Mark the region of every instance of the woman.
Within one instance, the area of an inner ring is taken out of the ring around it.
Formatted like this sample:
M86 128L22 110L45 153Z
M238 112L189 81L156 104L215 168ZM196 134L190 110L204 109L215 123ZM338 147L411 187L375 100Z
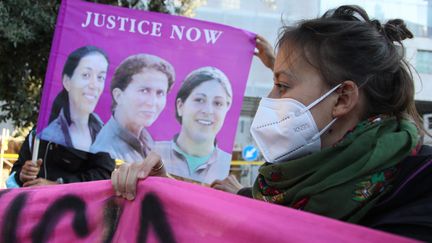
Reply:
M261 168L252 190L252 196L257 199L272 202L345 221L359 223L393 232L421 238L421 232L431 232L431 188L427 181L432 169L431 163L420 162L412 174L407 174L409 163L401 163L412 154L423 153L424 145L420 151L419 136L423 133L414 104L414 83L403 55L402 40L413 37L401 19L391 20L383 25L376 20L370 20L365 11L358 6L343 6L327 12L320 18L303 21L296 26L284 28L278 40L278 50L274 65L274 86L268 97L262 99L252 125L251 132L267 162ZM149 175L167 176L159 157L153 153L146 162L132 167L126 166L113 173L112 180L116 193L128 199L134 199L136 181ZM391 201L392 211L379 220L368 221L377 207L383 206L381 213L385 211ZM399 182L403 185L412 185L405 195L414 197L395 201L402 191L398 190ZM414 202L420 208L406 208ZM417 184L412 184L416 179L424 181ZM262 47L262 42L257 42L257 48ZM418 202L416 197L423 199Z
M174 69L171 64L159 57L147 54L138 54L126 58L119 66L116 70L110 86L113 101L112 106L112 117L102 129L91 148L91 152L95 153L100 152L107 152L115 159L120 159L128 163L143 161L155 143L145 127L152 125L166 105L166 96L172 85L175 79Z
M14 164L7 185L8 187L27 187L52 185L108 179L115 166L115 161L110 158L108 154L104 153L93 154L57 144L44 140L40 140L40 144L38 148L37 155L38 159L35 164L32 158L34 141L36 133L36 129L32 129L26 138L20 149L18 159Z
M41 139L46 140L62 145L84 151L89 151L90 146L95 139L103 124L101 120L94 111L100 96L103 90L108 67L108 59L106 54L99 48L92 46L84 46L72 52L68 57L63 69L62 76L63 89L54 100L49 125L41 132Z
M228 79L224 73L215 67L204 67L193 71L187 76L176 96L176 118L182 127L180 133L176 135L172 141L158 142L155 147L155 152L161 155L162 159L165 163L166 169L169 173L201 182L210 183L217 179L223 179L228 175L230 167L231 155L223 151L217 147L215 138L223 125L225 117L232 103L232 91L230 83Z

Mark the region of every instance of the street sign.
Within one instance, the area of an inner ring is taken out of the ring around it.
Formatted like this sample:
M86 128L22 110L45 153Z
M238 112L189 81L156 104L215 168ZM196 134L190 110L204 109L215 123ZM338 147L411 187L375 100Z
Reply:
M254 146L252 145L248 145L243 148L242 155L243 159L247 161L252 161L257 160L259 153L258 149Z

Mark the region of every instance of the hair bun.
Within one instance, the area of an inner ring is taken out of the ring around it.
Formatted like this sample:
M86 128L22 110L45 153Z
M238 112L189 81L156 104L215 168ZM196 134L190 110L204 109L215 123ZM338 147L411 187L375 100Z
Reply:
M382 25L379 20L373 19L375 20L370 21L370 22L374 28L375 27L378 31L380 33L382 33L384 30Z
M412 33L407 27L405 23L402 19L391 19L393 20L389 20L384 26L383 29L385 33L386 36L393 42L399 42L408 38L412 38L414 37Z

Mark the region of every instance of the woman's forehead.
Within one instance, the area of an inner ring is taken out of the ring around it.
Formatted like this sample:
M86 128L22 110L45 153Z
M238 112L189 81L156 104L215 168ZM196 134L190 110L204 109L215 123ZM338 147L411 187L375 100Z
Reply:
M219 80L213 79L204 82L197 86L192 90L190 94L199 95L211 96L220 97L224 97L228 98L230 97L228 93L225 88Z
M321 88L324 83L325 85L324 79L320 71L316 68L306 59L304 53L297 48L288 50L284 49L279 50L275 63L274 70L274 77L280 81L289 81L293 84L297 84L302 83L305 85L312 85L311 89L312 88ZM284 75L287 77L284 79L279 79L280 75Z
M207 93L212 93L216 91L219 87L223 89L223 87L219 80L213 79L209 79L211 80L207 80L194 87L192 90L192 92L197 92L197 91L201 92L204 91ZM211 86L211 89L209 89L209 86Z
M102 69L106 69L108 65L108 63L106 59L102 54L95 52L96 53L91 53L81 58L77 66L78 67L97 67Z
M305 59L303 53L296 48L289 49L287 48L280 48L277 54L275 62L274 70L275 74L280 73L288 73L291 75L295 75L293 76L299 75L299 72L313 68Z

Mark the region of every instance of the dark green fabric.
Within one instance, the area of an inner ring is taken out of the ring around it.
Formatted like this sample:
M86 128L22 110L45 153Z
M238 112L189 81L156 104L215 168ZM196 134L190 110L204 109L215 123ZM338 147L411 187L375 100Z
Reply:
M418 142L418 132L414 123L407 120L398 121L391 117L384 118L376 117L360 123L339 142L332 147L324 149L319 152L294 160L274 164L266 163L259 170L259 174L253 188L253 197L259 199L285 205L326 216L352 222L357 222L389 187L385 181L390 173L396 166L400 162L414 149ZM369 188L365 196L358 197L358 194Z

